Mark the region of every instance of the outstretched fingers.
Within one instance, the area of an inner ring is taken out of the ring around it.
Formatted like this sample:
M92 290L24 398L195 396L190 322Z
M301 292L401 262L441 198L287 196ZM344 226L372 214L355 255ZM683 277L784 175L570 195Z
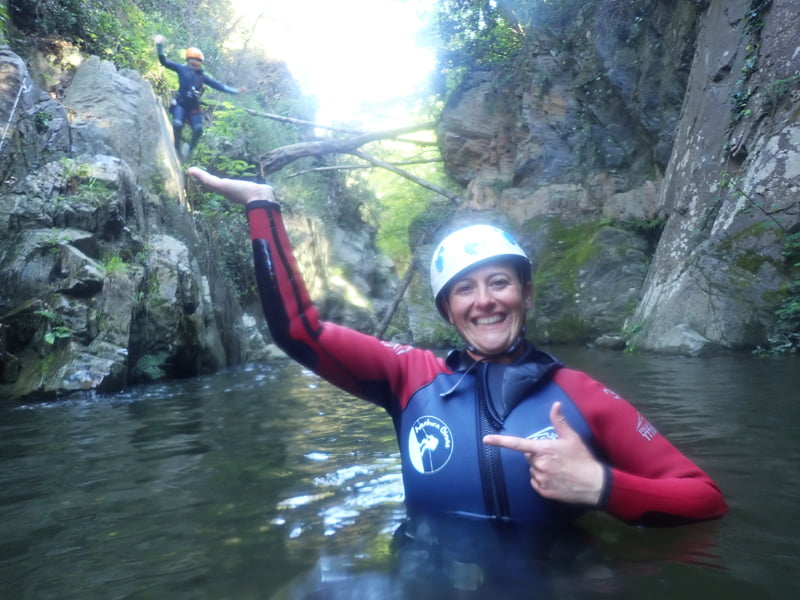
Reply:
M251 201L258 200L266 200L275 201L274 193L271 186L252 182L218 177L198 167L190 167L187 172L204 187L223 196L229 200L241 204L246 204Z

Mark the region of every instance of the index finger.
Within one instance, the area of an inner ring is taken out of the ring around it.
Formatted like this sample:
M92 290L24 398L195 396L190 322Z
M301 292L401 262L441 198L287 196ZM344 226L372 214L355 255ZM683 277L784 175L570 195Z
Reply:
M538 449L535 441L515 436L492 434L484 436L483 441L485 444L504 448L525 453L535 453Z

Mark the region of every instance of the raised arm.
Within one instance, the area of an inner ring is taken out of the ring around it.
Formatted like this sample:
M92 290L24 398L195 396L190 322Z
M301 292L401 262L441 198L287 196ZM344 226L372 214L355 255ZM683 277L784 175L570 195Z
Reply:
M163 48L164 36L160 34L158 34L153 37L153 40L156 44L156 48L160 64L165 67L170 69L174 71L178 71L181 66L180 64L170 60L166 58Z
M440 362L429 352L380 341L376 338L333 323L321 321L298 268L284 224L282 214L271 187L250 182L215 177L193 166L188 172L207 188L246 208L252 239L256 277L263 308L273 339L288 355L332 383L352 394L390 408L393 402L402 402L420 381L427 381L441 370Z

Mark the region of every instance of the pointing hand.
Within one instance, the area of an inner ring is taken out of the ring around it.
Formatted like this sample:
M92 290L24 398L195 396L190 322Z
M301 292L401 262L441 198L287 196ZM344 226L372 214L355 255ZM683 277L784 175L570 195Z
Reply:
M524 453L530 468L530 482L533 489L543 497L564 502L591 505L598 505L603 489L605 476L603 465L594 457L578 434L567 422L562 412L560 402L555 402L550 411L550 420L559 439L545 440L533 440L514 436L498 435L488 435L483 438L484 443Z

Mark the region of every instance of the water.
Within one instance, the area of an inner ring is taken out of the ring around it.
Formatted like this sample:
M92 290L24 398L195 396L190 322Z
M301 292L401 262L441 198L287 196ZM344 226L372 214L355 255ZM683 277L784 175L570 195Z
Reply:
M556 348L554 352L572 366L586 370L635 403L668 437L713 476L725 492L731 514L718 521L667 529L636 529L599 514L581 520L576 530L551 541L516 535L496 539L484 532L434 525L440 536L436 552L419 545L428 530L414 523L416 542L396 533L404 518L399 458L390 421L379 408L352 399L293 364L256 365L204 378L138 388L112 396L84 396L53 403L0 407L0 599L119 599L460 598L622 598L671 599L719 597L745 599L800 597L800 580L796 572L800 550L800 393L797 361L728 357L693 360Z

